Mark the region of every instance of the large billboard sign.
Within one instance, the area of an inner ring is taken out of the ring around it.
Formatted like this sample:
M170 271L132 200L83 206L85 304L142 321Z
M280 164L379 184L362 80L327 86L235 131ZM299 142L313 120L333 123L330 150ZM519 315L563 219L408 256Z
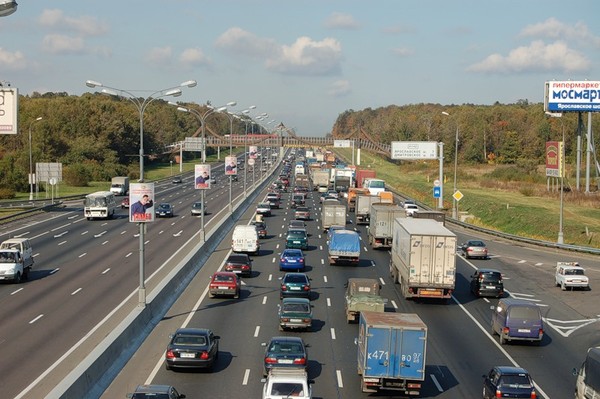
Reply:
M438 142L418 142L414 141L404 142L397 142L391 142L391 158L401 160L414 160L433 159L437 159L437 154Z
M544 110L548 112L600 112L600 81L551 81L545 83Z
M559 177L563 176L563 166L564 160L562 156L563 152L563 141L550 141L546 143L546 176L551 177Z
M0 134L17 134L18 130L18 89L14 88L0 86Z
M348 148L353 147L353 141L351 140L334 140L334 148Z

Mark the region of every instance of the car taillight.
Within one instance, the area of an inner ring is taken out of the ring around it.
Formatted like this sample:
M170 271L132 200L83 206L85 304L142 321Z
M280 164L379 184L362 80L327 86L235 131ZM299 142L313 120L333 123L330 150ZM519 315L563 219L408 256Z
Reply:
M535 391L533 389L530 396L530 399L536 399L537 397L537 395Z
M303 289L306 291L310 290L310 285L305 285L304 284Z
M484 278L483 274L480 273L479 276L479 281L480 283L483 282Z
M510 331L510 328L509 327L505 327L502 329L502 333L505 334L507 334L508 335Z
M174 352L171 350L170 350L166 352L166 358L169 359L174 359L176 357Z
M288 318L282 318L281 321L284 322L289 322L290 319Z
M242 268L242 270L249 270L249 266L247 265L243 265Z
M299 261L300 263L304 263L304 259L302 257Z
M302 357L303 358L298 358L294 360L294 364L299 364L303 365L306 364L306 358Z
M265 359L265 363L271 364L276 363L277 363L277 359L272 357L266 357Z
M304 321L302 322L308 323L312 320L310 318L306 318L302 320Z
M498 398L502 398L502 392L500 390L496 390L495 397Z
M209 353L205 351L203 351L200 356L200 359L205 360L207 360L209 357Z
M282 285L281 288L282 291L286 291L287 289L288 288L284 285Z

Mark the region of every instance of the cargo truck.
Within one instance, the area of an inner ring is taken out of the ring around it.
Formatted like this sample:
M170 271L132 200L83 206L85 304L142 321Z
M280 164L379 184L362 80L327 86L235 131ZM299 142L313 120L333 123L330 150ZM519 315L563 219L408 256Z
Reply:
M360 313L359 333L357 341L358 351L358 373L361 379L361 388L363 392L376 392L380 390L390 390L399 391L401 395L415 396L419 395L425 376L426 349L428 328L416 313L396 313L388 312L382 313L365 311Z
M128 193L129 189L129 177L119 176L115 177L113 177L111 181L111 186L110 190L113 194L118 195L125 195Z
M326 192L328 189L329 181L329 177L330 173L328 169L317 169L312 171L312 176L313 186L314 190L318 190L318 192Z
M398 218L394 220L392 248L390 262L390 273L394 282L400 283L401 293L406 300L415 297L428 298L450 298L455 287L456 265L456 235L435 220L429 219Z
M424 218L431 219L435 220L443 225L445 225L445 213L440 211L419 210L419 212L414 213L413 216L415 218Z
M363 188L350 188L348 192L348 197L347 197L349 212L354 212L356 207L356 197L359 195L368 195L369 193L367 189Z
M385 311L386 300L380 296L380 290L381 286L378 280L367 278L349 278L346 286L345 303L345 307L348 323L358 321L360 313L364 311L383 312Z
M329 265L343 264L358 265L360 257L360 236L356 231L340 229L342 230L335 230L333 234L332 234L328 243L328 255Z
M376 195L358 195L356 198L356 205L355 209L356 217L355 215L356 224L369 224L369 217L370 209L372 204L380 202L380 197Z
M356 187L361 188L363 187L363 183L366 178L375 178L376 176L376 172L375 170L365 169L357 169L356 174Z
M337 225L346 226L346 206L342 204L338 203L327 203L330 201L325 201L322 206L322 214L321 218L323 231L326 233L330 226Z
M575 395L575 399L596 399L600 398L600 347L589 348L584 362L579 370L575 369L573 371L577 377L576 382Z
M373 249L384 248L390 248L393 240L393 228L395 219L401 217L405 217L405 210L398 205L390 204L373 203L371 206L369 214L370 214L368 234L368 239L369 243Z

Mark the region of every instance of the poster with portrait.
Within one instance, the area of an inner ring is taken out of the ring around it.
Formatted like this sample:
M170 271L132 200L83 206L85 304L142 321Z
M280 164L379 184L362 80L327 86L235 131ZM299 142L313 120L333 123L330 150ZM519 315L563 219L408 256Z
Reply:
M129 221L137 223L144 222L153 222L155 217L154 198L154 183L131 183L129 190L129 201L130 205L129 210Z
M225 159L225 175L237 175L237 157L235 156L226 156Z
M196 189L211 189L211 177L210 179L211 168L210 164L196 164L195 167L195 178L194 180Z
M258 151L258 147L256 146L249 146L249 158L252 159L256 159L257 157Z

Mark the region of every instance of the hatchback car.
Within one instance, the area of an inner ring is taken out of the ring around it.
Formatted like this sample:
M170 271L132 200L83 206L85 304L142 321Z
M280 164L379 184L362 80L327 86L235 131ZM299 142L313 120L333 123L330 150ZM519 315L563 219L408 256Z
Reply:
M155 213L157 218L158 217L173 217L174 211L174 209L172 205L168 203L160 203L157 207Z
M128 196L125 196L121 202L121 207L122 209L129 208L130 206L130 201Z
M264 358L264 369L263 373L265 377L272 368L297 368L306 370L308 363L307 346L301 338L289 336L272 337L269 343L261 344L266 347Z
M286 273L281 280L280 293L280 299L283 299L285 297L299 297L310 298L311 293L311 289L310 280L305 273Z
M224 266L224 270L245 276L252 276L252 262L250 258L247 254L237 253L232 253L227 259Z
M172 386L168 385L145 384L143 385L138 385L133 393L126 394L126 398L137 399L182 399L186 398L186 395L178 393L176 389Z
M470 240L460 245L460 248L463 254L467 259L472 258L488 259L488 251L486 245L483 241L479 240Z
M220 337L215 335L211 330L202 328L178 328L175 333L170 336L170 340L165 355L165 366L167 370L178 368L203 368L212 369L215 362L218 357L219 345L219 341Z
M493 269L478 269L471 277L470 286L471 292L478 297L487 296L502 297L504 293L504 290L501 272Z
M310 220L310 213L309 208L300 206L298 207L297 207L294 213L294 215L295 219L304 220Z
M288 230L286 238L286 248L296 248L305 250L308 249L308 238L307 233L305 229L297 229L296 228Z
M305 198L303 194L293 194L292 197L290 205L290 207L294 209L300 206L304 206L305 204Z
M266 202L264 203L260 203L258 204L256 209L256 213L260 215L269 216L271 215L271 207L270 203Z
M301 329L310 330L312 323L312 306L308 298L284 298L279 307L278 316L279 314L279 327L280 331L287 329Z
M280 271L287 270L291 270L299 272L305 269L305 258L303 252L299 249L285 249L282 253L280 257L280 261L279 268Z
M252 223L256 228L258 235L259 238L266 238L268 233L266 223L261 221L253 221Z
M172 181L173 184L181 184L182 182L182 178L178 176L176 177L174 177Z
M231 272L216 272L212 275L209 287L209 297L213 298L216 296L231 296L235 299L239 298L240 294L241 286L241 281L235 273Z
M484 399L504 398L520 398L535 399L537 395L533 382L527 370L519 367L501 366L496 366L486 375L484 375L483 396Z
M191 209L191 216L201 216L202 214L202 202L197 201L199 202L193 202ZM205 208L204 212L205 216L207 214L206 210Z

